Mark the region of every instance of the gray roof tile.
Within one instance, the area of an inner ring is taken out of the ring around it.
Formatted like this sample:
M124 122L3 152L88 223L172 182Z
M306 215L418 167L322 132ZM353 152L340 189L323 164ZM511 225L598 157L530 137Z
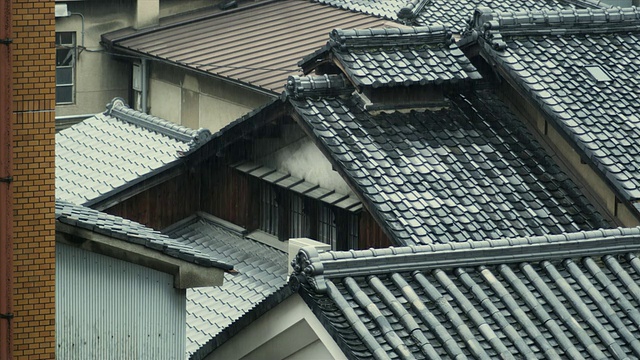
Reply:
M233 263L237 274L226 274L222 287L187 289L187 354L191 355L212 342L242 317L254 311L257 305L263 303L286 287L288 259L287 254L268 246L246 238L239 234L228 230L204 218L198 218L172 228L167 234L209 256L223 258Z
M294 263L293 283L349 358L485 358L634 358L640 356L640 289L637 277L640 263L638 259L640 228L584 232L569 236L549 236L508 239L502 246L489 241L453 250L444 245L408 247L345 252L317 252L309 247L301 250ZM481 252L488 250L505 255L500 260ZM440 263L446 254L450 263ZM625 245L611 248L612 243Z
M88 205L124 189L164 168L173 164L186 153L209 140L210 134L206 129L192 130L146 114L138 112L127 107L121 99L114 99L105 113L98 114L56 134L56 198L78 204Z
M608 227L607 223L520 123L502 102L489 92L480 91L463 96L450 96L449 108L436 111L370 114L362 110L353 98L341 96L320 98L289 98L303 121L302 125L325 146L336 165L348 178L369 204L369 208L381 221L397 244L403 245L467 241L501 237L536 235ZM341 156L344 151L354 157Z
M223 262L219 259L229 260L221 256L212 256L201 251L181 240L172 238L136 222L116 216L97 211L84 206L74 204L58 199L55 206L55 213L56 221L73 226L89 230L93 232L153 249L182 260L208 267L218 267L230 271L234 267Z
M635 165L640 158L640 119L637 115L640 111L637 99L640 88L640 12L635 8L618 8L606 10L581 10L569 12L535 12L521 13L519 18L515 13L496 13L486 9L479 9L474 18L473 27L479 36L482 48L511 79L574 143L583 154L584 158L594 164L608 181L628 200L635 201L640 199L640 176ZM610 80L595 77L588 67L596 67L610 75Z

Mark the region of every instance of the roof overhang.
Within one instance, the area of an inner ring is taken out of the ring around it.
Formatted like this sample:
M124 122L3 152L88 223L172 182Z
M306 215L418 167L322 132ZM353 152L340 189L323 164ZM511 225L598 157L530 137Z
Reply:
M56 221L56 242L61 243L128 262L140 265L174 276L174 288L181 289L222 285L224 277L224 270L216 267L206 267L175 258L144 246L123 241L85 229L73 226Z

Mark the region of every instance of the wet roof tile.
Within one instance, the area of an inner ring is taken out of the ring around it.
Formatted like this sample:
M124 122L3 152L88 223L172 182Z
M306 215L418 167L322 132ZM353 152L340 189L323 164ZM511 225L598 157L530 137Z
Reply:
M208 140L211 135L207 129L194 130L171 123L162 119L138 112L127 107L122 100L114 99L105 113L98 114L56 134L56 198L77 204L90 205L104 198L131 186L163 168L175 163L178 159Z
M292 282L349 358L535 358L540 359L574 357L582 358L637 357L640 352L640 301L637 274L640 264L638 240L640 229L633 228L575 233L563 235L504 239L501 244L493 241L470 244L420 246L345 252L317 252L310 248L302 249L296 258L294 268L312 270L306 273L295 272Z
M640 92L640 11L634 8L620 8L613 10L589 10L539 13L535 12L523 13L518 16L508 13L497 13L481 8L475 16L474 28L479 28L491 22L493 28L479 38L484 50L529 99L535 103L573 142L586 159L596 166L602 175L628 200L635 201L640 199L640 174L634 165L640 161L640 108L636 97Z
M318 99L299 97L290 99L308 131L331 155L333 161L369 204L369 208L388 230L397 244L405 245L454 242L513 236L527 236L608 227L607 223L508 109L495 95L488 91L480 91L466 95L451 96L448 109L371 114L363 110L354 97L336 96ZM336 144L351 154L364 154L346 158L334 150Z

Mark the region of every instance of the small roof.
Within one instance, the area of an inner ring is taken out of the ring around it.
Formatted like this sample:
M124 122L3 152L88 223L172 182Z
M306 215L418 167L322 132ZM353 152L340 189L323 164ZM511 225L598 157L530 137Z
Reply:
M453 358L504 359L523 358L635 358L640 356L640 283L637 275L640 270L640 228L632 228L506 239L495 241L340 252L318 252L312 248L303 248L294 260L292 282L348 358Z
M575 184L567 177L502 101L490 91L467 92L462 95L450 94L447 107L438 110L420 109L405 113L369 112L363 109L358 95L344 96L345 81L339 81L340 75L292 78L286 91L304 129L329 156L335 167L352 186L374 216L397 244L404 245L455 242L560 233L609 227L607 222L586 199ZM332 83L336 86L338 95L330 93ZM312 96L305 96L308 87Z
M477 39L484 53L496 63L501 74L507 78L547 115L553 124L569 138L579 150L584 159L590 161L621 195L625 200L636 202L640 200L640 106L638 100L640 89L640 12L637 8L618 8L606 10L585 10L549 12L499 13L480 8L475 15L469 34L463 41Z
M446 27L439 25L428 27L366 29L350 30L335 29L331 32L329 41L325 47L302 60L299 64L307 73L321 62L335 61L354 85L358 87L364 86L385 87L401 84L405 86L415 85L438 84L445 82L453 82L482 78L466 56L457 47L453 42L452 34Z
M165 231L170 236L212 257L224 258L234 263L234 274L226 274L223 285L216 287L206 287L187 290L187 341L186 345L187 355L193 358L202 358L229 338L242 328L291 294L287 284L288 257L287 253L250 239L244 237L244 229L226 223L207 214L200 214L173 225Z
M104 113L98 114L56 134L56 198L76 204L90 206L108 197L127 189L143 180L179 163L178 159L207 141L211 134L207 129L193 130L128 108L121 99L114 99L108 106Z
M132 52L163 60L198 71L239 82L273 94L279 93L288 76L300 73L295 62L325 44L327 34L334 28L360 28L383 27L386 22L373 16L342 10L319 4L300 0L283 0L266 2L201 18L120 37L111 38L108 34L102 37L117 50Z
M155 230L130 220L98 211L84 206L74 204L57 198L55 206L55 217L58 222L83 229L112 238L149 248L178 259L205 267L215 267L228 270L234 267L218 260L226 257L208 254L183 241L174 239Z
M320 3L343 9L364 13L411 25L421 26L438 24L448 26L455 34L461 34L464 30L475 9L479 7L490 7L497 11L532 10L539 11L563 8L606 8L611 6L599 0L464 0L452 2L447 0L322 0L316 0Z

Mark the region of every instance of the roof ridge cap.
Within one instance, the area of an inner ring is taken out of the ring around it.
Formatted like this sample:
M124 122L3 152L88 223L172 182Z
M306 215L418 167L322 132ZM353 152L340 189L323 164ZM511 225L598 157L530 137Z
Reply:
M349 95L355 90L343 74L324 74L322 75L312 75L298 76L300 75L289 76L285 85L285 94L291 98L298 99L312 97Z
M398 11L397 14L398 19L408 23L412 22L420 13L424 7L432 0L409 0L407 4Z
M366 275L379 273L411 271L421 269L460 267L526 261L562 259L575 256L585 257L600 254L611 254L636 251L640 251L640 227L628 228L603 229L560 234L490 240L402 247L392 247L381 249L318 252L315 248L309 247L302 248L292 262L296 283L308 283L320 292L326 290L325 277L332 277ZM612 242L611 237L615 237L616 241Z
M138 111L128 107L122 98L116 97L108 104L104 114L115 117L115 118L167 136L179 141L189 144L192 149L203 144L212 136L208 129L202 128L195 130L171 122L161 118Z
M347 29L334 29L330 34L328 45L332 48L340 50L347 50L351 48L382 47L395 47L438 44L449 45L453 43L453 33L444 25L433 25L429 26L421 26L406 28L401 27L389 28Z

